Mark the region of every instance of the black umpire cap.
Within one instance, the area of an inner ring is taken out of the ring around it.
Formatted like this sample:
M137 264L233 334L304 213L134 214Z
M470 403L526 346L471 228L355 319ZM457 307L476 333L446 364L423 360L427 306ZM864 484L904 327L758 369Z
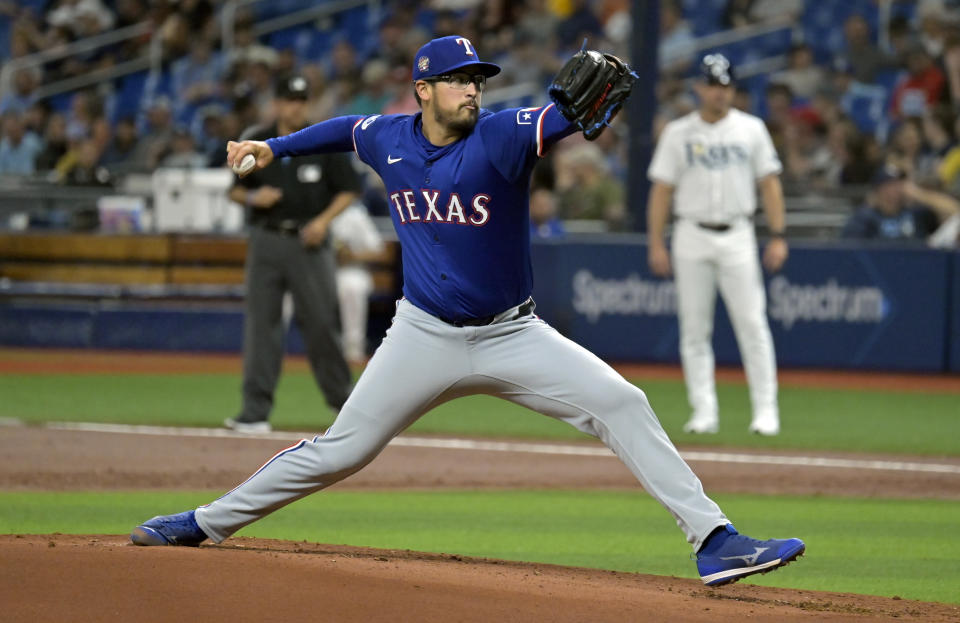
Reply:
M718 53L711 53L703 57L700 67L700 72L708 84L727 86L731 86L735 79L732 65L728 59L722 54Z
M308 83L304 77L297 75L292 75L280 79L276 86L275 96L280 99L299 100L308 100Z

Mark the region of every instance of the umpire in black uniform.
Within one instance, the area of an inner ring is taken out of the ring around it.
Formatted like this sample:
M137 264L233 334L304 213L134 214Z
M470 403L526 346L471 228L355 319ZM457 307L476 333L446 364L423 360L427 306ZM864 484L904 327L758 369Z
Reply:
M282 305L286 291L292 294L296 321L303 335L312 372L329 405L337 411L346 400L351 388L351 375L340 344L338 302L335 280L335 258L328 233L331 220L361 195L361 182L346 154L323 154L292 159L283 158L237 181L229 192L231 199L248 207L249 238L246 260L246 309L244 335L243 407L238 416L225 420L226 427L245 433L270 432L269 418L284 353L285 340ZM298 75L279 80L275 94L276 123L269 127L252 127L244 133L243 139L261 140L289 134L306 127L307 81Z

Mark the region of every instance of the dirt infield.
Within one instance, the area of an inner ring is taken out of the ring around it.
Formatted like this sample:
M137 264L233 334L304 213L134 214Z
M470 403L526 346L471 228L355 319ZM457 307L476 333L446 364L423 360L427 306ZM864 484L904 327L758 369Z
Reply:
M692 580L404 551L364 549L242 538L199 548L135 548L116 535L1 536L0 595L4 621L230 621L441 622L481 623L686 621L692 622L748 620L763 621L956 621L960 610L952 606L911 601L741 585L709 590Z
M867 596L788 590L742 585L709 590L692 580L441 555L238 538L203 548L134 548L124 536L0 536L0 621L106 621L203 619L212 621L269 620L292 617L352 623L382 621L713 621L740 618L762 621L960 621L960 607ZM0 490L178 489L228 489L288 442L234 437L203 438L52 430L34 427L0 428ZM635 481L615 457L539 455L390 446L373 464L337 488L636 487ZM809 467L784 469L694 463L710 492L779 490L787 492L960 498L960 476L907 474Z
M279 434L277 439L254 439L237 436L215 438L102 433L27 427L0 428L0 490L64 490L201 489L228 490L261 466L266 459L297 440ZM637 489L637 481L614 456L577 456L390 446L369 466L334 487L341 489L544 488ZM960 501L960 474L867 469L842 469L797 465L758 465L691 460L691 464L710 493L763 493L948 499ZM922 464L946 464L960 467L960 459L819 453L816 457L870 460L905 460ZM741 450L740 455L758 454L757 450ZM584 447L599 448L599 444L583 443ZM780 453L789 456L801 456L801 452Z
M200 548L137 548L129 545L125 535L0 535L0 621L233 621L298 619L344 622L410 621L519 622L723 621L741 619L764 621L960 621L960 607L870 596L778 589L745 585L708 589L693 580L433 554L239 538ZM290 440L126 434L16 426L0 428L0 490L228 489L241 480ZM637 488L635 480L613 456L572 456L391 446L375 462L337 488ZM801 466L772 466L692 461L708 492L757 492L960 499L960 477L956 474ZM236 357L181 357L112 353L98 359L88 353L13 351L0 352L0 372L186 372L239 371ZM960 465L960 459L856 456L860 459L892 460ZM946 377L926 391L953 391L954 379ZM669 369L649 368L646 375L671 374ZM844 458L833 452L825 458Z

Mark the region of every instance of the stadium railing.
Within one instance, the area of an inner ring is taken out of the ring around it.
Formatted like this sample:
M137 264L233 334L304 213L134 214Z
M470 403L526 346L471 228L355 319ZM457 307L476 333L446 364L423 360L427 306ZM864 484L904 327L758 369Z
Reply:
M5 96L12 83L12 75L23 69L38 68L48 63L138 38L153 31L150 22L145 21L133 25L117 29L77 41L6 62L0 70L0 97ZM162 50L159 37L153 37L146 54L120 63L111 67L95 70L83 75L40 85L36 92L36 96L41 99L76 90L139 71L158 68L162 59Z

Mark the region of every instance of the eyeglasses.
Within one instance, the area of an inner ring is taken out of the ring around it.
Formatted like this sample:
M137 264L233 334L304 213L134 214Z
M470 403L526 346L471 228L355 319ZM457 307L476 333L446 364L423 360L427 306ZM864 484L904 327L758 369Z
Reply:
M463 72L458 73L438 75L424 80L431 83L440 82L444 82L450 85L450 87L456 90L465 90L470 84L474 84L477 90L481 91L485 88L486 76L479 74L470 74Z

